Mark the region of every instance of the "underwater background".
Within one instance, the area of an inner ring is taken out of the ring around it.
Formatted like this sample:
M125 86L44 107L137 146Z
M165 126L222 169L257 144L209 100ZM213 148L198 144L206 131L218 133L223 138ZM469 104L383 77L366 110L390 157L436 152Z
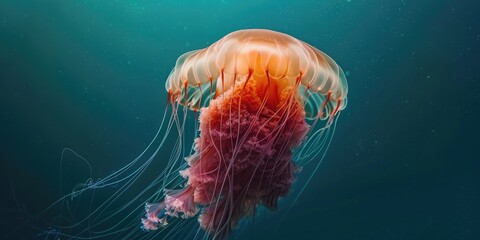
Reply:
M258 217L253 227L234 235L235 239L480 239L480 156L479 124L480 93L480 30L478 1L414 0L392 1L345 0L339 1L160 1L119 1L1 0L0 5L0 226L2 239L45 239L56 214L40 212L90 176L101 178L125 165L142 151L153 137L164 113L167 96L164 83L178 56L187 51L206 47L232 31L251 28L264 28L287 33L316 47L332 57L346 72L349 86L348 105L339 118L334 138L324 161L303 194L285 218L280 217L308 177L300 173L290 195L283 199L277 213L268 213ZM72 154L61 158L63 148L70 148L86 159L91 166Z

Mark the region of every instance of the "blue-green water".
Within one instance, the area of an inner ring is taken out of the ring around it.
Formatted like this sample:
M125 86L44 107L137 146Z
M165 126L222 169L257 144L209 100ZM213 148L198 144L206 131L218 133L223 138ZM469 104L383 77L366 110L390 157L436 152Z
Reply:
M87 165L71 153L60 162L62 149L68 146L87 159L92 166L93 179L103 177L126 164L143 150L156 132L165 109L166 95L164 83L178 56L187 51L206 47L229 32L247 28L265 28L287 33L320 49L332 57L348 74L349 104L342 114L331 146L324 162L300 199L292 208L287 218L281 219L274 214L261 215L254 227L234 236L243 239L479 239L480 194L478 125L480 97L479 93L480 27L478 20L479 4L474 1L363 1L357 0L327 1L172 1L39 1L4 0L0 4L0 145L2 205L0 216L2 232L14 239L45 239L47 235L36 235L53 229L51 224L59 214L73 218L68 212L44 213L28 224L20 225L39 213L90 175ZM84 210L69 206L72 212L77 213ZM299 176L298 184L306 180L306 176ZM288 197L282 205L288 207Z

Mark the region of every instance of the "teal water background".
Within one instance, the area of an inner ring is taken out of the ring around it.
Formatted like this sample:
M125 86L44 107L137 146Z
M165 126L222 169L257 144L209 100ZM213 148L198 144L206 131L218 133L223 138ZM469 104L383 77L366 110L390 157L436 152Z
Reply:
M339 120L336 135L324 162L301 198L293 207L287 218L280 220L274 217L264 220L280 227L274 228L261 221L239 239L480 239L480 226L479 133L478 127L480 96L480 28L478 19L479 5L476 1L429 1L425 0L383 1L352 0L336 1L62 1L47 0L43 1L3 0L0 4L0 165L1 189L0 226L4 234L10 234L12 228L45 208L89 174L85 164L71 156L62 167L60 160L61 149L69 147L88 159L93 168L92 176L101 177L123 166L143 150L155 133L165 108L166 96L164 82L179 55L188 51L205 47L232 31L249 28L266 28L286 33L311 44L331 56L347 73L349 88L349 104ZM16 239L43 239L35 235L47 228L48 215L16 232ZM65 172L70 174L60 185L59 178ZM302 175L298 182L306 181Z

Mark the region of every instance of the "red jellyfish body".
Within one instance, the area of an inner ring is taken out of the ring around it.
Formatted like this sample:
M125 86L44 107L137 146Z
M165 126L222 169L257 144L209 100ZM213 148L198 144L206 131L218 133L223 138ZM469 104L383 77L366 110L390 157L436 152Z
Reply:
M168 224L170 218L179 217L185 218L198 217L200 226L215 239L225 239L241 218L253 213L256 207L262 205L273 210L277 205L278 198L288 194L299 166L315 158L319 152L325 151L329 143L329 134L324 134L342 110L346 107L347 83L343 71L330 57L313 47L288 35L272 31L255 29L237 31L229 34L207 48L186 53L179 58L166 83L169 99L175 110L180 105L199 112L199 134L194 143L194 153L186 158L187 164L179 173L187 181L180 188L166 191L160 203L146 205L147 217L142 220L144 229L153 230Z

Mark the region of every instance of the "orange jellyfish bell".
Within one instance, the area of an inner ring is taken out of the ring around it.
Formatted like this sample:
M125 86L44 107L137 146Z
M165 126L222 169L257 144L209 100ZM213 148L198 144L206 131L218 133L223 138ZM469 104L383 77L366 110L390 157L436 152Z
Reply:
M237 31L229 34L207 48L188 52L179 57L174 68L166 81L166 87L171 100L196 110L208 105L210 99L220 95L230 88L235 84L251 77L256 80L256 88L259 93L268 93L268 104L277 104L280 91L288 86L298 90L298 94L304 105L307 119L314 119L318 117L324 119L335 114L346 107L346 100L348 89L345 75L341 68L326 54L306 43L286 34L264 29L250 29Z
M186 158L186 164L180 167L179 175L184 178L182 184L175 185L172 190L166 190L159 203L146 204L146 218L142 219L144 229L155 230L161 227L167 227L172 218L187 218L198 217L200 225L213 239L225 239L242 218L253 214L259 205L275 210L279 198L288 194L300 165L313 159L328 148L332 135L324 134L340 111L346 107L347 83L343 71L330 57L312 46L285 34L267 30L254 29L237 31L229 34L207 48L186 53L180 56L166 82L166 88L175 113L177 106L181 105L199 112L199 134L194 143L194 152ZM325 126L314 131L316 122L326 120ZM174 180L165 182L182 182Z

